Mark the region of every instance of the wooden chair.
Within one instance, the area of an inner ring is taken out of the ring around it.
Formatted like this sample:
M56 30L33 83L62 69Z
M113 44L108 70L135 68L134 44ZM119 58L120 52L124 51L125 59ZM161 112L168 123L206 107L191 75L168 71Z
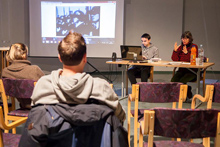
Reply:
M0 107L0 129L1 127L0 132L0 147L6 146L10 146L10 147L14 146L18 146L18 144L20 140L21 135L8 133L3 133L2 130L11 130L11 129L16 127L24 123L25 123L26 119L27 118L22 118L18 119L15 121L9 124L6 124L4 120L3 114L2 107Z
M212 103L215 102L220 103L220 83L215 83L211 85L206 85L205 97L204 95L204 97L199 94L194 95L191 103L191 108L194 109L195 109L196 103L201 102L199 101L203 102L207 102L207 109L211 109L212 107ZM210 138L207 138L207 142L211 143L210 142Z
M137 134L139 125L138 120L139 119L144 116L143 115L143 110L145 109L140 109L138 108L138 104L139 102L158 103L172 103L172 108L176 108L176 104L178 101L178 108L182 108L182 103L186 100L187 92L187 88L188 86L181 83L173 82L140 82L132 85L132 94L129 94L128 99L128 109L127 114L128 112L127 120L128 126L127 131L128 129L128 139L130 144L130 125L131 117L134 117L134 146L136 147L137 145ZM131 110L131 102L134 101L134 110Z
M5 124L9 124L9 121L15 121L17 120L25 117L27 119L29 111L29 109L23 109L21 108L16 110L10 111L9 112L8 106L8 102L7 100L9 96L12 100L16 98L23 99L27 99L29 100L32 94L34 86L34 82L36 81L24 79L18 79L2 78L4 79L0 79L0 92L2 97L5 120ZM16 132L16 128L12 128L14 129L12 131L14 135ZM7 133L8 131L9 130L4 131Z
M202 74L200 78L200 81L203 81L203 96L205 96L205 84L206 70L208 68L203 68L201 72ZM174 76L174 75L176 71L177 67L176 66L173 70L172 76ZM209 58L205 58L205 62L209 62ZM195 83L198 81L194 80L196 81L190 81Z
M140 130L139 145L140 147L145 146L151 147L166 146L178 147L182 146L195 147L205 146L206 147L210 147L210 144L203 138L203 144L198 144L190 142L184 141L166 141L162 140L158 141L154 141L154 135L157 135L165 137L176 138L183 138L187 139L194 138L200 138L215 137L215 147L220 147L220 110L216 110L212 109L208 110L190 109L180 109L160 108L156 108L153 110L144 110L144 116L142 120L140 120ZM148 142L143 142L143 135L148 135Z
M204 97L199 94L195 94L193 97L191 105L192 110L193 109L195 109L196 102L197 102L201 101L202 102L207 102L207 109L211 109L212 107L212 102L215 102L220 103L220 83L216 83L211 85L206 85L206 90L205 95ZM215 95L214 93L215 90ZM198 101L197 100L198 98Z

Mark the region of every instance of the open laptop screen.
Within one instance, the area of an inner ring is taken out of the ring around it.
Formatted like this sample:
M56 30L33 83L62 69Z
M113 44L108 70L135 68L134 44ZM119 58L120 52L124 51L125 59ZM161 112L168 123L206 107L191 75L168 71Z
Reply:
M143 60L142 57L142 50L141 46L132 46L122 45L120 46L121 50L121 54L122 60L134 60L134 56L136 53L137 57L138 62L139 61Z

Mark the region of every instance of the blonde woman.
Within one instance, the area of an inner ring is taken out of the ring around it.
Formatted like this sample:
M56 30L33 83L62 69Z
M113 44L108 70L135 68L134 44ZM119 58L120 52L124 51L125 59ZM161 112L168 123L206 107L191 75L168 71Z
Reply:
M2 72L2 78L6 78L21 79L30 79L36 81L45 74L43 72L37 65L31 65L31 62L27 60L28 52L28 47L22 43L14 43L16 44L12 44L6 55L6 59L10 64L9 66L4 68ZM24 108L30 108L31 99L29 102L23 102L23 100L17 100L20 102L20 106Z

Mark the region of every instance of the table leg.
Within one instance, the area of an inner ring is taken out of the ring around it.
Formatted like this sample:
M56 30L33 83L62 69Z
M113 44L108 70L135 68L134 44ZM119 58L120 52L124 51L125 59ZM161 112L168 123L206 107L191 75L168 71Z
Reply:
M198 67L197 76L197 83L196 94L200 94L200 73L201 69L199 68ZM195 108L197 108L203 103L197 99L196 100L196 104Z
M196 94L200 94L200 67L197 72L197 85Z
M126 97L128 94L128 78L127 73L128 69L128 65L126 65L126 71L125 69L126 73L125 72L126 76Z

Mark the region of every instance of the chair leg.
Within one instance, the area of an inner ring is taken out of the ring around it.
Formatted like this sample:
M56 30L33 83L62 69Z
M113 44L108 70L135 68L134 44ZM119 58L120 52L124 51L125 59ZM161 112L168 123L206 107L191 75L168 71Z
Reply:
M139 136L139 147L143 147L143 134L141 132L141 127L138 129L140 130L139 133L140 131Z
M4 147L3 138L3 134L1 128L0 130L0 147Z
M13 128L12 130L12 134L16 134L16 128Z
M9 133L9 130L4 130L4 133ZM5 123L8 124L9 124L7 120Z
M207 138L203 138L203 143L204 147L210 147L210 138L208 136Z
M135 100L135 108L136 108L134 114L134 147L138 146L137 145L138 131L138 110L136 109L138 109L138 100Z
M203 78L203 95L205 98L205 78Z
M128 100L128 109L127 114L128 112L127 124L128 138L129 147L130 147L130 122L131 116L130 112L131 108L131 102L132 101Z

